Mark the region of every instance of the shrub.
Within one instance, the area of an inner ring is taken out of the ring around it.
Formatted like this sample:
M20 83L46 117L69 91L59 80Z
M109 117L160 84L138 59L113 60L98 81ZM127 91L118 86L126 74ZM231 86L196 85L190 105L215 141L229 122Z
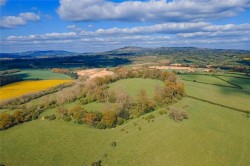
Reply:
M115 127L117 120L117 116L115 112L113 111L105 111L103 114L103 116L101 120L101 122L107 126L109 128Z
M163 115L164 113L163 109L162 111L161 109L159 112L160 115Z
M145 120L151 121L150 120L154 118L155 118L155 116L151 114L149 116L148 114L145 118Z
M180 121L182 121L184 119L188 119L188 115L187 112L178 110L177 109L173 109L169 114L169 117L177 122Z
M101 166L101 160L96 161L98 162L94 162L90 165L93 166Z
M1 130L6 129L12 126L13 124L14 119L11 115L6 113L2 113L0 116L0 128Z
M141 127L138 127L138 130L141 131Z
M137 126L137 123L134 122L133 125L136 126Z
M51 120L55 120L56 118L57 117L53 114L51 115L47 115L43 118L46 119Z
M106 125L100 122L99 121L96 125L96 128L99 129L106 129Z
M117 146L116 142L112 142L111 145L112 147L116 147Z
M63 120L67 121L65 122L70 122L72 120L70 116L66 115L64 117L63 115Z
M117 119L117 125L122 125L124 123L124 119L119 117Z

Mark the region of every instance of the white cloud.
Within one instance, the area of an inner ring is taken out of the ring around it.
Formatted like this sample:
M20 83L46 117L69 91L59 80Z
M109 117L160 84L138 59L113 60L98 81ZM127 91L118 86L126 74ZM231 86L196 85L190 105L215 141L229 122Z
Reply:
M5 5L6 1L7 0L0 0L0 6L1 6Z
M79 52L90 51L102 51L106 48L112 49L129 45L149 47L170 46L206 46L213 45L214 47L223 46L227 48L238 43L237 47L247 49L246 43L250 43L250 24L238 24L215 25L205 22L200 22L196 23L167 23L148 26L142 26L130 28L121 28L99 29L92 31L87 31L80 28L75 25L71 25L67 27L73 32L37 34L24 36L9 36L1 41L2 47L5 48L9 48L10 46L23 45L23 49L28 45L35 48L38 44L43 45L44 49L58 46L58 48L62 48L70 50L83 48L85 49ZM243 46L238 46L240 42Z
M21 26L25 25L30 21L38 21L40 20L40 16L32 12L27 12L25 13L21 13L17 16L5 16L1 18L0 23L0 28L16 28L17 26Z
M137 1L113 2L106 0L60 0L60 5L57 11L61 18L65 20L78 21L87 21L110 20L128 21L151 22L169 22L192 21L198 21L214 19L233 16L241 12L250 7L250 0L175 0L171 1L161 0Z

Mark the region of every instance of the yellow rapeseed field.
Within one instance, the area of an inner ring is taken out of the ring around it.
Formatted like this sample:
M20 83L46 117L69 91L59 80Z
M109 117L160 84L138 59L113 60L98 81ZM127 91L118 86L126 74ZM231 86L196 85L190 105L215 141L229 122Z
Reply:
M12 98L21 96L25 94L36 92L48 89L48 88L56 86L64 83L71 82L71 80L40 80L36 81L23 81L10 84L0 87L0 100L4 100Z

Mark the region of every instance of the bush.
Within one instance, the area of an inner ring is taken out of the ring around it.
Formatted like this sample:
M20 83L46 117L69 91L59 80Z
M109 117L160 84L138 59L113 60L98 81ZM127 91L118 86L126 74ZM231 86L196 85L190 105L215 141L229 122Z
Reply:
M160 110L159 113L161 115L165 114L164 113L164 110Z
M57 117L53 114L54 115L47 115L43 118L46 119L51 120L55 120L56 118Z
M151 114L149 116L148 114L145 118L145 120L149 121L154 118L155 118L155 116Z
M101 166L101 160L100 160L96 162L94 162L90 165L92 166Z
M63 120L67 121L65 122L70 122L72 120L70 116L66 115L64 117L63 115Z
M96 128L99 129L106 129L106 125L100 122L96 124Z
M177 122L180 121L182 121L184 119L188 119L188 115L187 112L178 110L177 109L173 109L169 114L169 117Z
M112 147L116 147L117 146L116 142L112 142L111 145Z
M138 130L141 131L141 127L138 127Z
M0 116L0 128L1 130L6 129L12 126L14 121L14 119L11 115L6 113L2 113Z
M124 119L119 117L117 119L117 125L122 125L124 123Z

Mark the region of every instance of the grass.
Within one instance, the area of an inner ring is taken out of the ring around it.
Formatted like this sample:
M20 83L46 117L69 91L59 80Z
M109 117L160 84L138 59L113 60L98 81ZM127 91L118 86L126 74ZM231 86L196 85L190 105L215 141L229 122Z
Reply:
M250 120L245 114L204 102L189 98L185 98L170 107L183 108L188 114L190 119L180 122L176 122L170 119L167 114L159 115L160 109L150 114L155 115L154 122L148 122L142 117L133 119L122 125L112 129L100 130L89 127L85 125L79 125L61 120L47 121L49 120L41 120L43 116L53 114L57 108L47 110L40 116L38 120L31 121L0 132L1 147L0 154L0 162L9 165L83 165L89 165L93 162L101 159L104 166L131 166L135 165L139 166L156 165L195 165L212 166L216 165L235 166L235 165L242 166L249 165L250 159L248 156L250 152ZM187 94L191 95L241 109L246 109L250 108L249 100L250 96L247 91L234 88L230 88L187 81L183 81L185 84ZM136 97L138 90L145 88L149 96L152 96L156 85L164 85L161 81L146 79L128 79L118 81L110 85L111 89L122 88L131 96ZM83 106L89 111L100 111L103 107L103 103L98 103L94 102ZM79 101L74 102L63 105L69 109L75 106ZM109 145L114 141L118 144L115 148ZM207 79L212 82L212 79L204 78L199 79ZM242 79L241 85L245 82ZM105 153L108 157L103 157Z
M12 74L15 75L17 75L21 76L24 80L30 80L34 79L43 80L58 80L62 79L63 80L67 79L71 79L71 77L67 75L63 74L55 73L50 70L21 70L20 72Z
M91 102L93 103L90 103L82 106L88 111L91 112L96 112L94 111L101 112L102 112L104 108L105 104L106 103Z
M225 86L236 87L232 85L215 77L209 75L205 75L191 74L186 74L184 75L179 75L181 79L192 81L202 82L210 84L213 84Z
M187 81L183 81L185 85L185 88L187 95L193 96L199 98L217 103L218 103L236 108L237 108L250 111L250 94L246 91L234 88L230 88L204 84L191 82Z
M157 86L163 86L164 84L164 82L157 80L149 79L135 78L131 78L133 79L128 79L120 80L114 83L110 84L110 89L112 90L118 89L122 89L130 95L130 96L135 98L137 95L139 90L141 89L145 89L147 93L147 95L153 97L155 88Z
M60 120L50 121L41 119L29 122L0 132L1 143L0 162L9 165L88 165L94 161L101 159L104 165L114 165L125 166L136 165L140 166L149 165L225 165L229 166L240 165L247 165L250 161L248 155L250 152L250 135L249 131L250 121L240 113L206 103L186 98L176 104L175 107L189 106L186 110L189 114L190 119L179 123L169 119L167 115L159 115L158 112L154 112L155 122L148 122L141 118L134 119L123 125L113 129L101 130L94 129L83 125L78 125ZM117 146L114 148L109 145L112 141L117 141ZM132 125L137 122L137 126ZM108 157L103 157L105 153ZM137 129L141 126L141 130Z
M69 82L71 80L41 80L37 81L23 81L10 84L0 87L0 100L4 100L21 96L25 94L32 93L40 91L45 90L51 87L56 86L63 83Z
M240 85L243 89L250 90L250 76L247 80L247 78L240 78L230 77L222 76L218 76L218 77L230 82L237 85Z

